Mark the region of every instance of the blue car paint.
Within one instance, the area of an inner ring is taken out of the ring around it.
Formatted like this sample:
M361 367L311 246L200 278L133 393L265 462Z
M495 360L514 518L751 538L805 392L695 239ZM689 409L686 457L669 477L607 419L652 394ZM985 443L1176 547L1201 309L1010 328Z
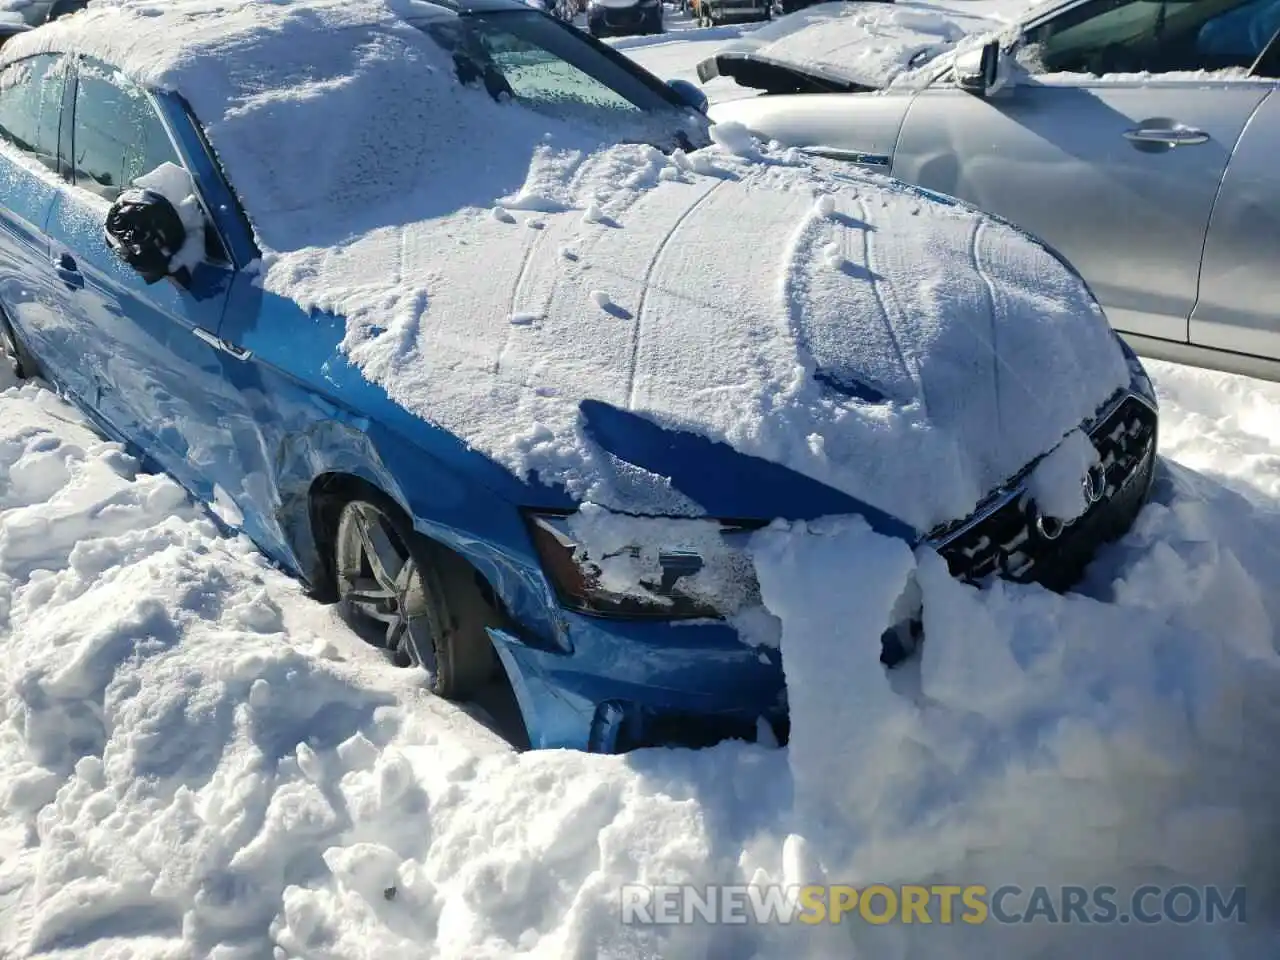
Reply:
M50 373L108 434L130 442L214 510L227 526L245 531L278 566L314 585L320 574L310 498L319 479L332 475L359 478L400 504L417 529L466 557L492 588L512 622L489 633L517 698L533 746L609 750L652 715L713 716L752 727L759 716L778 721L786 711L779 651L749 647L727 623L612 619L573 613L560 606L532 545L524 509L571 510L575 503L564 491L515 476L439 428L410 414L347 362L339 347L346 329L340 317L310 311L261 288L253 232L182 99L156 90L153 96L221 236L228 263L200 267L187 290L168 280L149 287L108 256L100 221L86 213L86 205L0 156L0 186L8 187L0 217L0 304ZM699 437L664 430L635 414L587 402L583 411L601 444L666 476L714 516L743 520L808 519L834 513L859 513L885 533L915 542L920 532L838 491ZM66 254L84 281L68 283L52 262Z

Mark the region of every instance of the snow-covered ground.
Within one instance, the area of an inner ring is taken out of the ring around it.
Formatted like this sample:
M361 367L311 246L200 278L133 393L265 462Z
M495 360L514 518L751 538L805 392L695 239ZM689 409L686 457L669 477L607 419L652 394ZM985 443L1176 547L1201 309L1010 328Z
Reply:
M1151 363L1162 404L1162 469L1153 501L1126 540L1105 551L1075 595L1002 584L981 592L950 581L937 561L849 522L763 533L754 550L765 601L781 620L794 728L786 750L730 742L706 751L646 750L619 757L510 750L481 714L433 699L241 541L227 538L168 479L147 474L46 389L0 381L0 953L0 957L263 958L459 957L880 958L1275 958L1280 945L1280 385ZM1247 887L1247 923L888 925L623 925L624 884L874 884L1111 885L1123 895L1142 884ZM889 605L913 568L923 595L928 640L920 661L887 677L875 661ZM693 31L634 45L633 55L671 57L665 76L686 75L719 35Z
M1064 597L1012 585L979 592L949 581L934 558L919 559L929 641L920 667L887 682L861 623L884 622L884 598L916 559L856 524L768 537L757 554L766 598L781 617L795 708L789 749L727 743L708 751L647 750L620 757L512 752L479 718L430 697L263 561L246 542L223 538L167 478L144 474L47 390L27 384L0 395L0 956L223 957L547 956L884 957L1139 955L1274 957L1280 679L1276 624L1280 623L1280 386L1156 363L1169 468L1133 534L1102 557L1082 594ZM623 926L618 918L623 883L925 883L1170 885L1177 881L1248 887L1248 925L948 927Z

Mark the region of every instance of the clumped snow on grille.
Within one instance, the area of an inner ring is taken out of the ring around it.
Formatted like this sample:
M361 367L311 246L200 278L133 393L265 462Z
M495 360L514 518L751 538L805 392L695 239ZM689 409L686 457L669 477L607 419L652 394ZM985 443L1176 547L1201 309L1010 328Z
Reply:
M1075 430L1066 437L1059 446L1037 463L1027 478L1027 494L1043 515L1065 521L1071 521L1081 516L1089 505L1082 481L1089 469L1099 462L1099 455L1089 436L1080 430Z
M1068 268L1014 230L903 187L755 143L741 129L725 128L710 148L667 155L647 145L601 146L601 134L458 85L449 55L397 16L417 10L409 0L211 5L199 0L105 6L10 43L5 59L56 46L83 46L147 83L183 93L203 122L264 249L264 287L304 305L347 317L346 356L404 407L453 431L497 463L612 508L644 513L697 512L661 477L620 464L595 445L578 414L581 400L596 400L791 467L924 529L967 514L986 493L1079 426L1127 379L1126 367L1099 310ZM669 134L684 122L672 111Z

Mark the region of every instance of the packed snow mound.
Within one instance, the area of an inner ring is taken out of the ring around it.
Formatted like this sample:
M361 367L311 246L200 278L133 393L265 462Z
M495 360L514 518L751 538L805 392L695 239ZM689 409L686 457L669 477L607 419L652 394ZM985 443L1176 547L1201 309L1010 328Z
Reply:
M223 538L168 479L144 474L116 445L99 440L50 392L28 387L0 395L0 955L160 958L586 957L959 958L1002 956L1256 960L1275 957L1277 804L1280 731L1280 516L1201 475L1173 466L1133 534L1103 557L1084 594L1062 597L1025 585L978 591L950 580L937 557L880 536L854 517L758 532L753 552L765 600L782 623L782 655L793 706L792 744L784 750L730 743L708 751L648 750L611 758L563 751L514 754L470 714L423 694L417 675L393 668L241 541ZM1129 926L1027 924L956 929L938 925L621 925L623 884L794 884L810 882L1092 885L1248 884L1248 924ZM919 664L886 675L877 662L879 631L910 577L923 597L928 636ZM1237 439L1188 435L1178 451L1226 467ZM1210 398L1212 384L1181 379L1173 393ZM1212 403L1178 411L1181 418L1217 415Z
M264 288L304 307L344 315L348 358L406 409L453 432L503 467L615 509L641 513L702 513L655 467L620 462L588 435L579 404L592 399L791 467L925 530L968 513L983 496L1080 425L1127 379L1126 367L1098 308L1070 269L1013 229L898 185L754 145L742 130L726 130L715 148L668 154L648 145L603 146L601 129L561 121L458 84L451 58L426 35L398 17L414 7L371 0L222 4L177 0L107 7L59 22L3 54L17 57L44 47L85 48L155 86L178 90L192 104L250 216L265 256Z
M1243 500L1174 466L1162 476L1155 503L1080 595L1061 597L1040 589L999 583L981 592L951 579L938 555L923 551L914 560L900 542L878 536L860 521L802 525L763 534L757 555L765 600L782 620L782 651L792 709L792 739L788 748L796 841L774 848L771 864L753 863L774 883L982 884L988 889L1112 885L1121 904L1144 884L1237 887L1260 909L1245 926L1167 923L1143 929L1124 925L988 925L964 931L899 924L854 926L855 957L1096 956L1271 957L1276 949L1276 869L1270 851L1280 837L1275 771L1280 750L1256 735L1280 724L1276 581L1280 550L1244 529L1252 521L1280 530L1276 513L1254 514ZM879 651L878 632L903 584L913 578L923 599L925 640L921 659L894 673L865 669Z

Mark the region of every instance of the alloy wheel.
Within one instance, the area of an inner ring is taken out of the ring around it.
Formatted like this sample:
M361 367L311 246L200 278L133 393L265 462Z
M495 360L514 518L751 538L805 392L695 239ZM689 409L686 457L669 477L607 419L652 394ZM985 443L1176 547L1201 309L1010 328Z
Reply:
M348 611L351 624L364 639L389 651L397 665L422 667L434 676L436 669L436 642L440 634L440 618L425 584L422 567L381 509L365 501L353 501L345 506L340 517L335 546L335 569L339 598Z
M0 354L3 354L3 362L7 365L14 375L20 379L24 378L26 374L21 361L18 347L6 321L0 318Z

